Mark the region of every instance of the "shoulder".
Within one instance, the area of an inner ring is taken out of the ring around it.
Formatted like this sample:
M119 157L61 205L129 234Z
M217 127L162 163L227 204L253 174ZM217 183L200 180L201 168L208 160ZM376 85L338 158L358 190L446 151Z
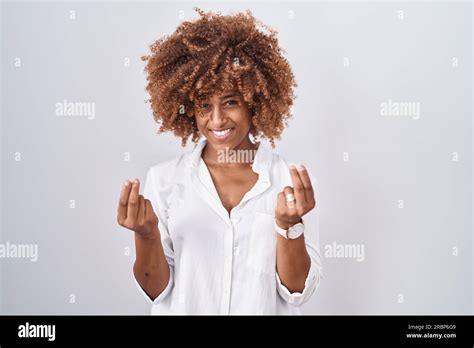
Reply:
M174 181L178 180L183 177L189 164L190 158L192 151L188 151L173 158L159 162L150 166L147 172L147 180L151 178L156 184L165 184Z

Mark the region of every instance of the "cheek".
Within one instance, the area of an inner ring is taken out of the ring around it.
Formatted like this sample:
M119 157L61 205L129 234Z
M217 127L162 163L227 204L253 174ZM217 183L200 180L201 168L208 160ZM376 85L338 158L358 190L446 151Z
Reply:
M195 115L195 122L196 126L200 132L205 128L205 123L203 119L203 118L198 115Z
M240 128L246 129L250 128L251 124L251 117L249 112L245 110L239 113L238 118L236 121L237 124L239 124Z
M250 116L248 116L245 119L244 123L245 125L245 129L247 133L250 130L252 121Z

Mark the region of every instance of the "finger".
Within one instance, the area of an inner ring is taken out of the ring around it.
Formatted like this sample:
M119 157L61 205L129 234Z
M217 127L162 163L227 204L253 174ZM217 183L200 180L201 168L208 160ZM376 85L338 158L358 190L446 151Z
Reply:
M122 224L125 220L127 216L127 211L128 199L132 185L131 184L128 180L126 180L122 187L122 188L119 201L118 212L118 220L119 224Z
M305 192L304 187L297 170L296 166L292 165L291 167L290 165L290 172L292 180L294 192L296 199L296 204L299 204L304 205L306 202Z
M157 216L155 212L151 203L151 201L146 199L145 201L146 203L146 222L147 222L151 224L153 228L157 228L158 230L158 225L159 221Z
M143 226L145 222L145 200L143 196L141 195L139 195L139 210L137 216L138 224L141 226Z
M281 207L284 210L286 210L287 203L286 201L286 197L284 193L285 192L279 192L277 196L277 207Z
M137 218L139 199L139 182L137 178L133 183L128 202L127 217L127 219L131 219L131 220L135 221Z
M305 193L305 195L307 202L313 205L315 204L315 201L314 192L309 174L305 166L301 165L298 169L299 175L304 187Z
M153 221L154 217L155 214L150 200L146 199L145 200L145 215L146 221Z
M283 191L285 198L285 204L288 208L293 209L295 208L295 204L298 202L295 202L295 198L294 191L292 187L286 186Z

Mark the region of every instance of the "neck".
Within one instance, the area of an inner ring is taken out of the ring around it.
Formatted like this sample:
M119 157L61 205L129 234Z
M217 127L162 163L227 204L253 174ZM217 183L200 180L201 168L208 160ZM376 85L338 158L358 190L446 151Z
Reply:
M250 163L242 163L237 161L236 163L230 163L219 161L219 156L222 156L222 154L219 154L219 150L215 148L208 142L207 142L202 152L201 156L206 164L217 165L225 167L231 167L248 166ZM256 150L258 148L258 144L255 144L251 142L249 137L247 136L243 141L233 148L227 148L220 151L236 150L235 151L239 150L252 151Z

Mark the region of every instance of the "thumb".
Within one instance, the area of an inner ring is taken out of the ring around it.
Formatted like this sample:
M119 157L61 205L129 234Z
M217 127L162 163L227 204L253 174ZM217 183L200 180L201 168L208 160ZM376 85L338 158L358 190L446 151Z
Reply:
M154 211L153 207L150 200L146 198L145 203L145 216L146 220L157 224L158 222L158 218Z

